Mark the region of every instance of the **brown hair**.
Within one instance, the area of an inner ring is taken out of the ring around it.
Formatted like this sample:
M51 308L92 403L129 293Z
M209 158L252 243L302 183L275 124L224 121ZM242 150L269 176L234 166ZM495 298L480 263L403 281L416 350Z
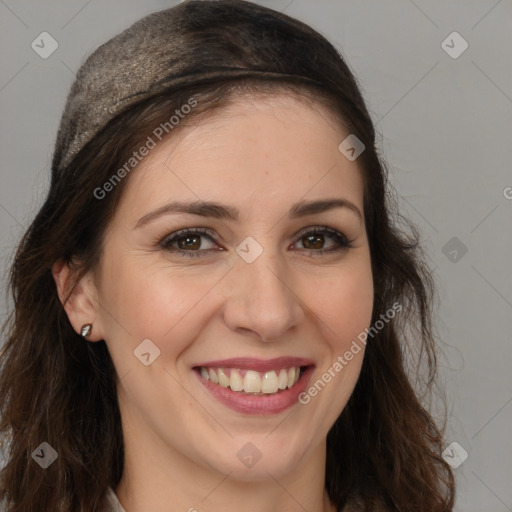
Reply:
M113 216L129 175L101 200L96 199L93 191L109 180L154 129L193 96L198 104L177 128L206 117L243 95L285 93L328 108L348 132L356 135L366 147L358 159L364 179L364 209L371 256L375 295L372 324L398 301L405 306L401 314L385 324L367 345L360 376L349 402L329 432L327 442L326 490L340 512L348 503L368 512L379 505L388 510L424 512L452 511L454 501L454 480L450 466L441 458L442 433L418 397L407 373L404 353L409 342L416 347L426 363L427 371L421 394L431 389L436 373L436 345L432 321L433 281L422 260L416 232L407 235L391 221L393 209L385 168L376 148L374 128L355 78L336 49L316 31L301 22L267 8L240 0L188 1L172 9L176 32L173 42L176 54L198 70L217 63L230 70L202 80L195 76L137 102L114 117L81 150L71 162L61 170L62 147L55 146L50 187L45 202L19 244L10 273L10 288L15 306L3 328L7 335L0 359L0 432L6 439L7 464L0 474L0 502L6 512L100 512L104 506L107 486L116 487L122 476L124 455L122 429L116 389L118 377L104 341L87 343L73 330L58 296L51 268L59 259L75 265L75 283L99 262L105 230ZM58 452L58 459L43 472L30 455L45 440ZM417 324L414 338L405 335Z

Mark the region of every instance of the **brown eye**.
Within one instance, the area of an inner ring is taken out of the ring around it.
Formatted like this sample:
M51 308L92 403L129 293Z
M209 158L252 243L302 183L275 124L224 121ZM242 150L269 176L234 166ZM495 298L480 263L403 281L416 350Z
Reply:
M201 256L204 252L212 250L216 244L214 238L209 234L210 230L206 228L188 228L180 230L165 237L159 244L164 250L184 256L190 256L192 257ZM211 243L210 247L207 246Z
M191 236L187 235L186 236L182 236L177 239L177 244L180 249L199 249L201 245L201 236L195 235Z
M325 242L323 235L319 234L314 234L310 235L307 235L303 237L302 238L304 247L310 249L319 249L323 248L321 247Z
M299 239L303 247L298 249L304 249L313 254L322 254L324 253L345 250L351 246L351 242L343 234L336 230L326 227L319 228L310 228L299 235ZM326 240L328 240L331 239L335 243L330 243L328 248L325 248Z

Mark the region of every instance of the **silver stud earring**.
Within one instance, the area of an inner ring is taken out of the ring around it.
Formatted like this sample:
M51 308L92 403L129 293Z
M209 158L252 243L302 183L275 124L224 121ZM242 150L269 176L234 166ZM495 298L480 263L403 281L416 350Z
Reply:
M81 333L80 331L81 336L85 338L91 333L92 329L92 324L84 324L81 329Z

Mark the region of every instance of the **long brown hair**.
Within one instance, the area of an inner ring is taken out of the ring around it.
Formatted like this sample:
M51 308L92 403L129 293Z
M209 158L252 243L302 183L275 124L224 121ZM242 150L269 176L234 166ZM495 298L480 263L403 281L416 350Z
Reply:
M453 510L454 480L450 467L442 458L442 431L418 398L432 387L436 374L436 344L432 320L433 282L421 255L417 233L398 229L385 166L376 148L375 131L356 81L340 54L325 38L305 24L267 8L239 0L189 1L167 11L176 37L168 45L175 50L177 70L185 61L192 72L176 86L172 85L122 111L103 127L63 169L61 163L63 148L57 143L52 164L52 178L45 202L19 244L9 275L14 307L3 328L7 338L0 357L0 434L5 439L6 465L0 474L0 503L6 512L100 512L105 505L106 488L118 486L123 470L123 437L116 388L118 377L104 341L87 343L73 330L58 295L51 270L54 263L62 259L75 267L75 283L99 262L105 230L113 216L129 174L99 201L93 192L112 177L153 129L193 97L198 104L177 128L209 116L242 95L285 93L328 109L344 128L362 141L366 149L358 158L364 181L364 209L371 256L375 295L372 323L380 319L397 301L405 307L398 317L388 321L368 343L359 380L348 403L327 436L326 490L339 511L349 504L367 512L378 506L402 512L443 512ZM422 389L414 389L404 358L408 342L424 357L426 372ZM31 457L42 442L50 443L59 457L44 471ZM201 76L201 70L216 68L215 76ZM177 71L170 66L169 76Z

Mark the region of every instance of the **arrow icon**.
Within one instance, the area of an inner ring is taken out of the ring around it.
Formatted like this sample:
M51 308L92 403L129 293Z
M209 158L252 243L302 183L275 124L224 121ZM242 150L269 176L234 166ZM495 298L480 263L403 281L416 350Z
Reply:
M261 246L254 238L249 236L242 240L238 246L237 245L236 251L246 263L251 263L257 259L261 254L263 252L263 248Z
M57 49L59 45L57 41L47 32L41 32L38 36L34 38L30 45L33 50L43 59L46 59L52 55Z
M359 156L364 150L365 146L361 140L354 134L350 134L339 144L338 149L348 160L352 161L356 160Z
M138 358L140 362L146 366L148 366L154 362L160 355L160 349L149 339L145 339L136 347L134 351L134 355Z
M468 251L468 247L457 237L452 237L441 249L443 253L447 258L447 259L453 263L458 263L465 255Z
M442 455L443 459L453 468L455 469L462 465L462 464L468 457L468 452L461 446L457 442L453 442L443 451Z
M462 37L460 33L454 31L447 36L441 43L441 48L453 59L457 59L466 51L469 46L468 42Z
M454 250L449 251L448 254L453 258L451 259L456 260L458 256L458 251L454 249Z
M41 468L46 469L58 458L58 454L49 443L43 442L30 454L33 459Z
M238 458L247 468L251 468L258 463L262 456L261 452L254 444L249 442L244 445L237 453Z

